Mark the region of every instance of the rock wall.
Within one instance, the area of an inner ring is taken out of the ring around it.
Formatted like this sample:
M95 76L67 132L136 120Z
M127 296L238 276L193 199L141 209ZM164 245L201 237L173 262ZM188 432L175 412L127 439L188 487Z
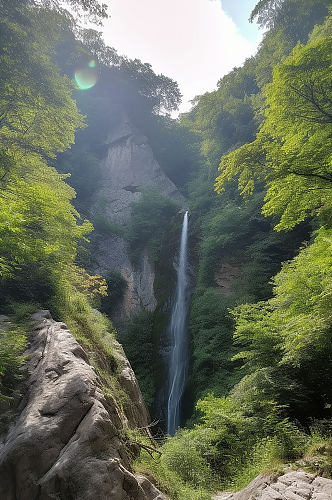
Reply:
M237 493L222 493L214 497L214 500L332 500L332 480L321 477L299 470L287 473L277 478L273 476L259 476L255 479L244 489Z
M178 202L181 206L185 204L184 198L170 179L164 174L154 156L147 138L134 128L124 115L117 128L111 131L108 138L108 153L103 163L102 167L100 187L96 193L92 209L92 219L97 216L101 216L112 223L120 224L124 228L128 227L131 215L131 203L138 200L141 195L140 188L147 186L153 186L157 188L166 196ZM114 318L116 323L124 317L144 309L149 310L154 310L156 306L156 300L153 289L154 281L154 269L149 261L146 251L142 254L138 263L135 268L131 262L127 252L125 239L121 235L113 234L99 234L97 229L92 239L94 266L94 271L103 274L115 269L119 270L128 283L124 299L119 309L121 318Z
M145 426L148 421L147 413L134 375L127 360L119 353L122 369L118 379L128 396L130 411L124 416L116 402L105 401L98 378L85 352L68 330L65 324L53 321L48 311L42 311L33 315L33 325L26 369L25 394L19 409L20 414L0 443L0 499L8 500L168 500L145 477L135 475L131 467L130 460L121 432L126 424Z
M230 261L226 261L222 264L220 268L216 270L214 278L215 283L219 288L221 293L228 295L232 294L234 291L234 284L241 273L239 265L236 261Z

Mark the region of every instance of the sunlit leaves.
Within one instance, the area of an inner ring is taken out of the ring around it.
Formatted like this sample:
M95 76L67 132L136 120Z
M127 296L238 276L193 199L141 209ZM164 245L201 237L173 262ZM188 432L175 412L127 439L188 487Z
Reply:
M276 295L272 302L277 311L282 311L283 323L282 333L286 358L299 359L303 356L310 356L311 349L323 350L326 343L330 342L332 323L331 311L332 307L332 292L331 288L332 278L332 234L331 230L320 229L314 243L301 251L299 255L293 261L284 265L283 269L275 278L276 287L275 291Z
M40 29L37 23L36 11L25 11L25 24L16 23L3 17L0 22L5 34L1 41L0 61L4 70L0 78L0 252L0 276L2 280L15 277L22 267L26 269L38 263L39 268L47 275L55 273L75 258L77 241L93 228L88 222L78 222L79 216L71 204L75 191L64 182L65 177L47 164L47 159L68 148L74 140L75 129L83 125L83 120L71 96L73 85L51 60L62 26L54 27L54 19L41 12L41 17L45 22Z
M4 261L1 274L3 278L13 273L24 263L34 261L46 265L57 267L62 263L69 262L76 256L76 240L81 238L93 227L87 222L79 226L76 222L78 215L70 203L74 191L62 181L62 177L49 167L44 166L42 171L34 171L35 178L31 179L31 173L26 180L16 178L7 184L7 189L0 191L0 204L1 208L0 227L0 251Z
M266 156L263 145L256 140L254 143L246 144L227 155L222 158L219 168L221 173L216 180L215 186L216 192L221 193L225 188L225 184L235 177L238 177L238 187L241 195L245 197L253 194L255 179L259 178L264 180L264 174L266 174L265 157Z
M27 341L25 333L22 328L17 327L13 329L13 325L5 323L1 325L0 330L0 401L10 401L15 394L15 390L17 383L22 377L19 371L19 369L24 361L22 354L26 347Z
M331 89L332 37L328 27L332 25L332 21L327 19L324 30L316 30L306 46L298 45L284 63L274 69L273 82L266 87L266 118L255 141L240 148L222 158L220 165L221 173L216 181L216 191L222 192L226 183L234 177L238 178L240 192L244 197L252 193L255 181L264 179L268 188L263 213L267 215L279 214L282 218L276 229L289 229L305 219L308 215L317 213L329 218L331 213L332 166L331 161L332 135L332 93Z
M279 360L290 361L296 364L300 364L305 360L324 350L330 343L332 330L332 318L331 314L332 306L332 235L331 230L320 229L314 242L302 250L297 257L288 263L284 264L282 271L274 278L274 289L275 297L268 302L263 302L251 305L240 306L234 312L237 323L235 337L242 346L248 345L251 349L242 352L235 357L243 359L250 367L257 366L270 366ZM277 358L275 348L280 353Z

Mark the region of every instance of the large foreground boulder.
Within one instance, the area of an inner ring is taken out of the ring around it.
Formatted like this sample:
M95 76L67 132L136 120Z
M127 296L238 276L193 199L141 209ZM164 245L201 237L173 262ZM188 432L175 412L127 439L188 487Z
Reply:
M130 418L123 415L117 404L105 400L95 372L85 352L68 330L65 324L53 321L48 311L41 311L33 316L34 323L26 368L26 393L21 404L20 414L0 443L0 500L163 500L167 500L147 479L134 474L123 438L123 428ZM121 375L130 401L137 396L137 401L133 401L133 414L144 423L148 418L142 402L136 380L127 361Z

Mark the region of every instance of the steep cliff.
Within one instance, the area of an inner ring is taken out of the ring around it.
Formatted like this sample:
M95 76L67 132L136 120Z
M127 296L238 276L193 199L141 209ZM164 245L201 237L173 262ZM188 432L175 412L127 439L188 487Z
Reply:
M145 427L148 422L148 416L134 374L119 345L114 343L114 353L118 360L117 380L123 391L123 401L121 407L118 399L112 394L105 398L98 378L94 369L90 364L87 354L71 334L64 323L55 322L47 310L34 314L25 369L24 396L18 409L18 415L6 435L0 439L0 498L6 500L88 499L109 500L167 500L145 477L135 475L131 467L131 455L125 441L125 430L131 427Z
M133 126L124 114L116 127L110 131L108 138L108 153L102 165L100 187L95 194L94 201L91 211L93 220L103 219L110 229L107 234L103 233L97 228L92 239L94 266L94 271L104 274L114 269L119 270L128 283L122 303L119 308L119 319L142 310L154 310L157 304L154 292L155 271L146 250L142 252L136 265L132 263L129 257L126 242L121 230L125 231L130 223L131 211L131 204L141 198L141 188L148 186L157 187L161 194L177 202L181 208L185 203L185 199L174 184L163 172L154 156L147 137L143 135Z

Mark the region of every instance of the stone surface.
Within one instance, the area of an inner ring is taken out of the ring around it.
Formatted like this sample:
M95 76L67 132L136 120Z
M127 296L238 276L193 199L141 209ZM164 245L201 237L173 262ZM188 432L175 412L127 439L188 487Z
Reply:
M100 186L95 195L95 199L92 209L92 219L96 216L100 216L109 221L128 228L131 215L131 204L141 197L140 187L153 186L157 188L166 196L178 202L180 206L185 205L185 200L172 181L165 175L155 158L147 138L134 128L124 115L116 129L110 131L108 139L108 151L107 158L103 161ZM154 310L156 306L156 301L153 288L154 280L154 270L145 251L135 267L131 262L127 251L125 239L118 235L98 234L97 230L92 237L94 265L93 271L103 274L115 269L119 270L128 283L128 287L121 305L118 309L120 312L118 317L113 318L117 324L122 318L142 310Z
M234 284L239 277L241 272L238 263L230 261L231 262L224 262L220 268L216 270L214 278L216 285L220 288L220 292L226 295L231 295L234 291Z
M26 393L20 407L20 414L0 443L0 500L168 500L146 478L136 477L131 468L127 450L121 438L121 433L125 420L117 404L105 399L100 389L95 371L89 364L87 355L68 330L65 324L53 321L48 311L41 311L33 316L34 325L28 354L26 383ZM123 368L120 377L131 402L132 413L126 415L127 421L147 424L147 414L133 373L128 362L124 359Z
M270 476L259 476L252 481L246 488L236 493L220 493L215 496L213 500L332 500L332 480L319 477L299 470L287 473L277 478Z

